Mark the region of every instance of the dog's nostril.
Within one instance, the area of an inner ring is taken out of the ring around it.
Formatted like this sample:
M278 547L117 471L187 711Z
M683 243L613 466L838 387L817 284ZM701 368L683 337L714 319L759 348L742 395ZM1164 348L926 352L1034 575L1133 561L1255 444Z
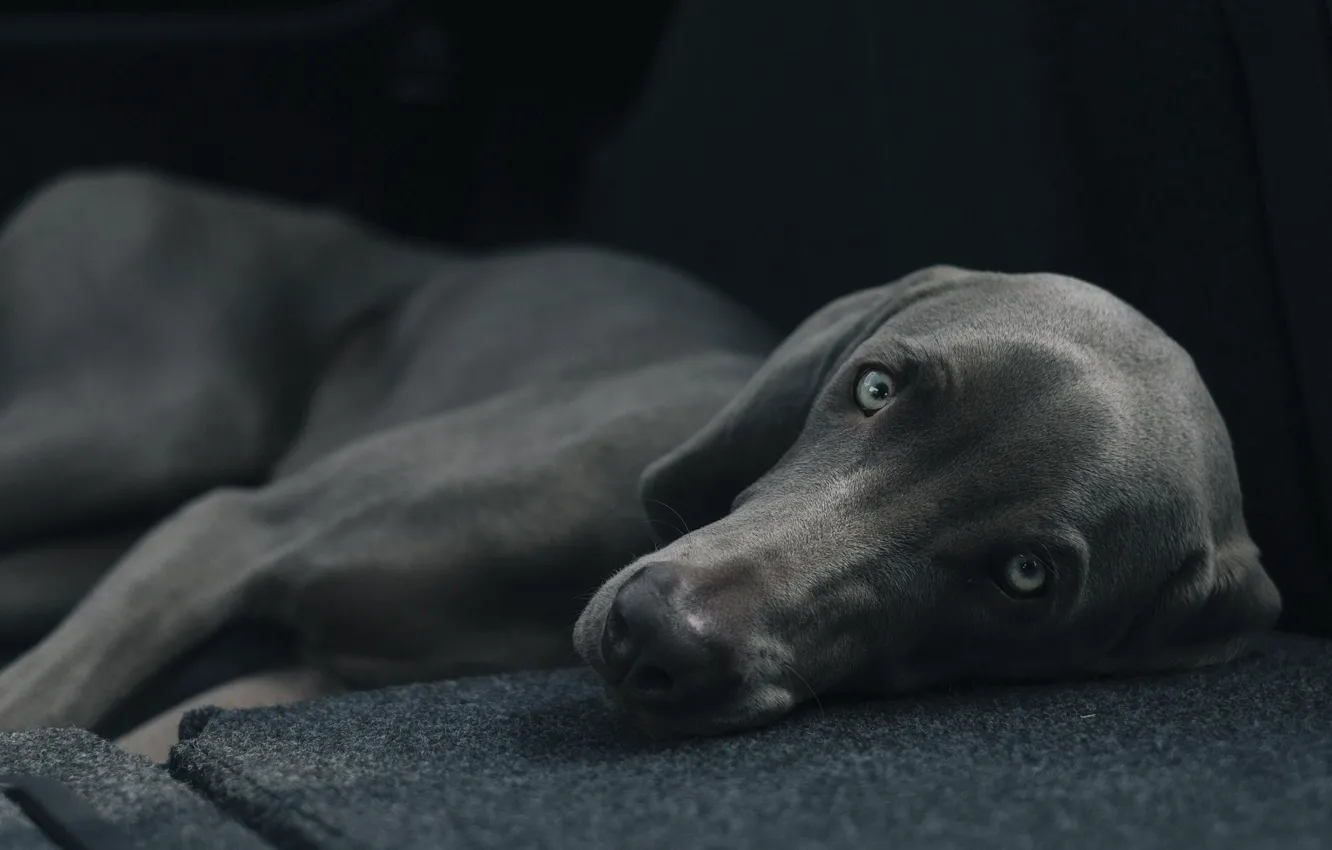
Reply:
M623 614L619 608L613 606L605 622L604 633L604 640L617 645L623 642L627 636L628 627Z
M622 681L638 651L631 639L631 629L622 612L617 608L612 608L604 622L601 639L601 651L603 660L606 665L605 675L613 684Z
M652 665L646 665L634 671L632 675L630 685L641 695L647 697L661 697L669 694L674 685L674 681L670 674L662 668Z

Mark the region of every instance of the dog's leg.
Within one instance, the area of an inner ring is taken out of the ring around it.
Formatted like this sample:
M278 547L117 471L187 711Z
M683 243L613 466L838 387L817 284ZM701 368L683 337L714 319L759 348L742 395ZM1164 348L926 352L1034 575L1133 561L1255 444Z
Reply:
M180 722L185 713L193 709L208 706L227 708L246 708L286 704L334 694L343 690L336 681L314 669L299 667L274 670L238 678L212 688L170 708L115 740L117 745L129 752L145 756L159 763L166 762L171 747L177 742Z
M239 613L272 617L300 631L337 673L352 675L357 686L482 670L534 666L572 658L569 632L583 599L609 571L650 547L652 539L635 496L641 468L700 426L754 368L750 358L720 356L710 363L672 364L598 381L523 389L468 408L364 438L259 491L222 490L197 500L142 539L47 639L0 674L0 729L91 724L145 678Z
M526 387L355 445L270 488L262 510L276 522L296 514L304 542L276 577L267 596L274 614L303 635L311 660L352 686L363 687L574 662L572 627L588 596L610 573L654 546L654 535L636 495L642 469L709 419L755 369L752 356L718 354L687 361L661 363L599 380L553 383Z
M262 525L251 519L252 497L243 490L218 490L191 503L136 544L44 640L0 673L0 730L59 725L91 726L119 699L168 662L232 618L241 606L244 594L271 561L274 548Z
M17 649L32 645L57 625L145 531L145 527L128 525L122 528L58 538L0 554L0 645Z

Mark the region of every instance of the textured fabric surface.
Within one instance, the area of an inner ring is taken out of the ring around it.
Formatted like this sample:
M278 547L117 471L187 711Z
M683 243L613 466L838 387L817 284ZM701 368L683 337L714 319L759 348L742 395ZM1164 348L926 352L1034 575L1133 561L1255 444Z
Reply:
M576 670L471 679L342 696L295 706L244 711L201 710L186 717L170 769L281 847L343 848L530 847L1074 847L1332 848L1332 641L1283 636L1264 643L1256 657L1224 667L1160 677L964 691L910 698L817 706L765 731L730 737L670 744L648 740L617 723L587 672Z
M5 797L0 797L0 845L10 850L55 850L59 846L52 843L44 834L23 812L17 804Z
M132 846L156 850L172 848L243 850L268 847L266 843L192 793L146 759L129 755L99 736L77 729L49 729L0 735L0 773L36 775L64 784L72 793L134 841ZM55 847L16 804L0 796L0 847L9 850L46 849Z

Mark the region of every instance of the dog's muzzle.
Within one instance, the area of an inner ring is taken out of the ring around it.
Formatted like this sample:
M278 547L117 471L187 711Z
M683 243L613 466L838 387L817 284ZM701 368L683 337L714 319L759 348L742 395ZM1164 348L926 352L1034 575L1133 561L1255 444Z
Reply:
M692 604L696 571L678 563L662 562L647 564L620 587L609 608L601 634L602 676L611 691L630 709L691 713L722 705L734 697L742 682L739 656L715 620Z

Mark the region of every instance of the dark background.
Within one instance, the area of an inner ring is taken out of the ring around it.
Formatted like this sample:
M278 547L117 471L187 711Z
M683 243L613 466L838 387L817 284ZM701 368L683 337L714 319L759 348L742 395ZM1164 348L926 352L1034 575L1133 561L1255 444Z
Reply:
M1240 464L1250 527L1286 597L1286 626L1331 634L1332 347L1322 329L1331 315L1332 264L1322 246L1332 220L1332 88L1328 5L1321 0L892 0L646 0L613 4L478 2L208 0L191 6L161 2L0 2L0 204L9 209L40 182L68 168L132 163L346 210L398 234L481 248L545 239L587 239L645 252L694 272L787 328L832 297L939 261L1007 271L1055 270L1101 283L1145 312L1192 351L1230 426Z

